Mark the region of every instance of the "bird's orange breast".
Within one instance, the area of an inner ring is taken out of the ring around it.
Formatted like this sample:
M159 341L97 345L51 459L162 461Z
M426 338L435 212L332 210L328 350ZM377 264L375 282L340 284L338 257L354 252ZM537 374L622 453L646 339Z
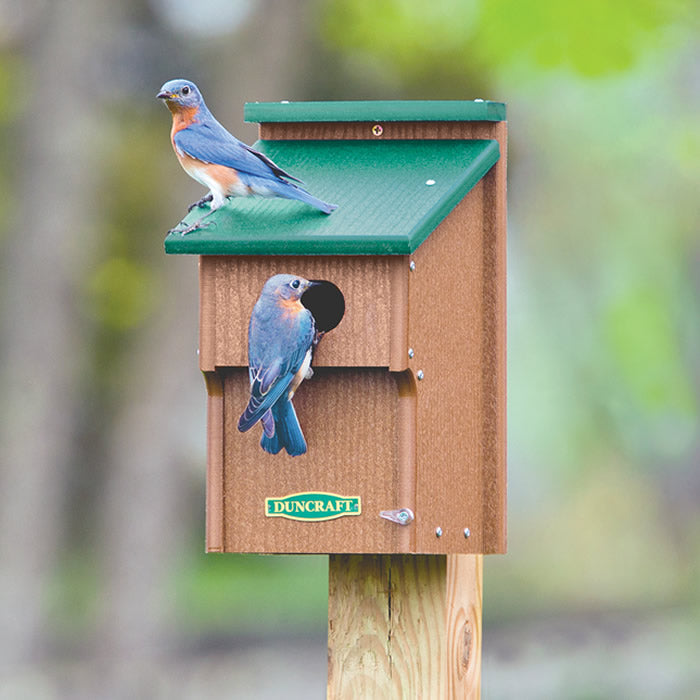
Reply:
M226 166L201 161L175 148L177 157L185 171L192 177L207 186L211 186L215 182L223 193L236 192L240 189L241 185L239 176L235 170Z
M175 134L191 125L196 120L195 117L198 110L197 107L183 107L174 103L166 103L171 112L173 121L171 131L171 142L174 138Z
M279 297L276 302L278 306L283 312L283 318L289 319L293 318L303 311L305 310L305 308L298 299L286 299Z

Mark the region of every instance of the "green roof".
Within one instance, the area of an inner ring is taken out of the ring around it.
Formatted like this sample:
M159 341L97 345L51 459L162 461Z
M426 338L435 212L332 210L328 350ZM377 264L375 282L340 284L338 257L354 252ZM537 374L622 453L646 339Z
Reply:
M265 123L272 122L338 122L349 121L353 122L432 121L504 121L506 117L505 103L481 100L469 101L440 101L354 101L247 103L244 109L245 120L249 122Z
M270 157L283 168L303 180L307 189L316 196L339 206L331 215L325 215L301 202L275 198L233 198L208 218L209 227L183 236L175 232L165 238L165 252L180 254L294 255L299 254L408 254L414 251L499 159L499 146L497 140L294 140L257 141L254 147ZM206 213L206 209L194 209L184 220L189 223Z

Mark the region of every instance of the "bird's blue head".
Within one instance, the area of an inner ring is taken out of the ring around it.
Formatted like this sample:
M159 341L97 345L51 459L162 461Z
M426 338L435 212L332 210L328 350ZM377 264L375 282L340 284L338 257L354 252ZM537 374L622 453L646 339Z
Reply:
M175 111L181 109L196 109L204 104L202 96L198 88L193 82L182 79L175 79L167 82L163 85L157 95L157 99L163 99L170 110Z
M263 288L263 296L269 295L271 297L286 301L298 301L306 290L315 284L315 283L298 276L289 274L278 274L268 279Z

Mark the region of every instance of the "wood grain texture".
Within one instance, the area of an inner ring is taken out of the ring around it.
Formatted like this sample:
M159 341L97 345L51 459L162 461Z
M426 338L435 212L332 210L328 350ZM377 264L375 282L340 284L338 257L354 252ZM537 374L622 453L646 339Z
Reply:
M482 373L484 390L491 402L484 407L485 429L486 478L483 482L483 516L484 542L494 543L494 549L485 549L486 554L491 551L505 552L507 529L506 515L507 505L507 420L506 416L507 394L507 348L507 267L507 158L507 122L497 122L495 126L495 136L499 141L502 157L483 180L484 190L484 269L488 272L484 279L483 297L484 301L483 332L489 346L489 351L484 353L484 363Z
M222 377L219 373L205 372L204 377L208 395L207 406L207 470L206 493L206 552L224 552L223 526L224 516L224 494L223 490L224 478L224 443L222 437L225 431L224 416L224 391Z
M409 259L407 255L392 259L390 267L391 311L390 321L391 325L390 332L391 339L389 369L397 372L405 370L408 366L408 318L409 314L408 295Z
M486 244L483 211L487 206L485 185L482 180L413 255L416 267L409 280L409 344L416 352L409 365L415 373L422 371L424 379L417 384L417 515L417 552L490 553L505 550L505 498L494 485L505 484L505 465L494 436L499 426L501 406L492 375L501 359L499 354L498 323L493 317L497 307L490 301L499 294L493 289L499 282L493 275L490 245ZM464 536L464 528L469 528L469 539ZM438 526L443 536L435 537ZM486 518L493 521L485 528Z
M406 371L392 375L396 378L399 397L397 407L397 445L398 479L396 495L394 503L389 509L408 508L416 515L416 452L417 430L417 401L416 382L412 372ZM416 528L414 522L406 526L399 526L397 535L400 543L400 552L416 552Z
M409 277L409 345L416 351L409 368L424 372L424 380L418 383L417 511L422 515L417 534L417 551L432 552L502 553L506 547L506 160L504 156L412 256L417 268ZM506 123L493 124L492 137L498 138L503 156L506 152ZM442 527L442 538L435 537L435 527ZM445 410L445 396L450 396L450 410ZM464 538L464 529L469 527L470 537Z
M217 309L216 300L217 296L216 287L217 280L216 273L216 265L210 262L214 259L201 257L198 261L199 269L199 355L200 369L204 372L213 372L216 366L217 328Z
M465 698L471 699L480 697L481 671L483 588L483 555L448 555L446 574L446 627L448 656L447 673L447 697L452 699Z
M481 630L481 558L470 556L448 557L436 555L331 555L329 566L329 641L328 698L334 700L428 698L434 699L479 698L479 671Z
M314 356L314 366L381 366L399 370L407 366L405 327L405 282L407 264L405 256L201 256L200 261L200 369L211 372L218 367L247 367L247 337L250 314L266 280L274 274L286 272L312 279L326 279L337 285L345 296L346 312L339 326L325 336ZM393 323L392 316L397 316L400 321Z
M285 454L269 455L259 447L261 428L257 426L242 435L236 427L238 417L247 403L249 393L247 369L224 370L224 462L223 497L225 552L385 552L410 551L413 544L405 528L380 518L379 511L401 507L395 495L411 490L412 468L399 448L398 437L405 433L397 425L400 415L406 411L398 406L411 397L402 396L396 374L380 368L345 369L341 368L317 368L313 378L303 383L294 398L294 404L310 450L304 455L292 458ZM322 491L362 498L362 515L322 522L302 522L265 516L264 499L309 491Z
M335 122L283 123L264 123L259 125L259 138L273 140L282 139L298 140L309 139L338 139L342 140L361 139L371 140L390 139L483 139L494 138L495 125L505 122L386 122L381 124L383 130L381 136L374 135L373 128L377 122Z

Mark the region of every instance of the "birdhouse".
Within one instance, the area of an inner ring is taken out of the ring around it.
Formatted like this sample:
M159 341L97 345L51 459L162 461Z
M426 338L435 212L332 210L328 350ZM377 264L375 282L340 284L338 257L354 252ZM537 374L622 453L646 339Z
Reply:
M505 316L506 312L506 128L504 104L485 101L247 103L245 119L260 124L260 140L253 146L303 182L315 196L339 205L328 217L301 202L253 197L233 200L208 218L209 226L184 236L172 232L164 242L167 253L199 255L200 278L200 363L208 394L207 550L212 551L278 553L413 553L440 554L505 552L506 540ZM313 355L313 376L298 389L293 402L309 448L302 456L270 455L261 450L259 428L241 434L236 423L249 398L247 338L250 313L266 280L279 272L329 282L342 292L346 311L340 324L322 338Z

